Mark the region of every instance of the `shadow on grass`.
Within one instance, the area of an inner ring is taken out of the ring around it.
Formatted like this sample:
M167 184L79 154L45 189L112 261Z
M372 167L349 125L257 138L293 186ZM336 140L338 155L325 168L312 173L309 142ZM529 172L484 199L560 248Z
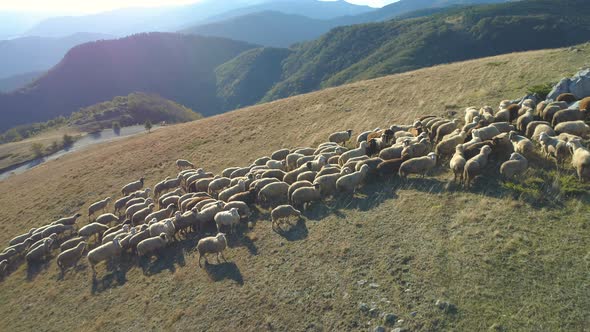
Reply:
M185 253L195 247L198 241L197 238L187 238L179 241L174 242L167 247L160 250L152 255L139 258L138 261L138 265L142 268L144 275L152 275L157 274L165 270L172 272L176 271L176 265L183 267L186 265L185 257ZM156 259L152 260L155 255Z
M285 222L275 226L273 229L275 232L290 242L302 240L308 237L309 232L304 219L299 218L295 224L292 224Z
M48 257L47 260L43 261L38 261L27 263L29 262L24 261L25 264L27 264L27 281L33 281L36 277L36 276L42 272L47 271L51 263L51 258Z
M243 277L239 269L235 263L231 262L226 262L215 264L211 264L204 262L203 268L206 272L210 279L215 282L223 280L228 279L235 281L238 285L243 285L244 283Z
M251 255L258 255L258 249L253 242L249 237L244 235L247 233L247 228L245 231L241 223L238 228L237 226L234 234L226 234L227 239L229 248L240 247L246 247Z
M133 263L127 259L121 259L121 256L115 259L108 262L106 268L107 272L100 279L100 271L97 271L97 276L92 276L92 283L91 292L94 296L94 294L98 294L115 287L124 285L127 281L126 275L129 270L133 267Z

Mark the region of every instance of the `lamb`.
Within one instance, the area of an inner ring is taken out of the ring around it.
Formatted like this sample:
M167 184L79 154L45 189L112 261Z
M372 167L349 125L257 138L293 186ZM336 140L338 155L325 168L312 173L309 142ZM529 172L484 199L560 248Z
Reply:
M316 201L320 201L322 196L320 190L320 186L317 182L311 187L303 187L296 189L293 193L291 197L291 201L294 206L301 206L305 209L306 205Z
M329 135L329 142L333 142L335 143L344 145L346 142L350 140L353 131L349 129L349 130L346 131L336 132Z
M480 153L476 156L468 160L464 168L464 181L466 189L470 188L471 182L476 176L480 174L480 173L487 164L489 155L492 151L489 146L482 146Z
M237 208L232 208L228 211L221 211L216 214L214 218L218 231L221 231L221 228L225 226L225 227L230 226L230 234L232 233L235 226L239 224L240 220L241 219Z
M456 182L459 175L461 185L464 179L463 176L464 168L467 161L466 160L464 154L464 148L462 144L458 144L455 149L455 153L450 161L450 167L454 174L454 178L453 181Z
M144 182L145 180L142 176L139 180L129 183L122 187L121 191L124 196L126 196L130 194L143 188Z
M152 213L155 206L154 203L150 204L145 208L133 214L133 215L130 220L131 220L132 225L136 226L145 222L145 218L150 214Z
M87 246L86 242L81 241L74 247L64 250L58 255L57 260L57 264L61 271L61 274L64 275L68 268L72 267L76 267L84 252Z
M60 219L53 222L52 223L52 224L73 225L75 224L78 218L82 216L82 214L78 213L77 213L74 215L69 217L65 217Z
M590 110L564 109L566 110L561 110L555 113L552 120L552 126L555 127L560 123L572 121L583 121L587 119L589 114L590 114Z
M175 210L175 205L173 204L169 204L166 208L155 212L153 212L146 216L144 220L145 223L153 219L155 219L158 221L171 217Z
M30 232L17 236L9 241L9 246L11 246L22 243L23 242L28 238L33 235L36 230L35 228L31 229L28 231Z
M231 181L232 180L228 177L222 177L215 180L214 180L209 184L208 191L209 194L215 197L217 194L219 192L230 185Z
M177 161L176 159L176 165L178 168L180 170L188 168L193 168L195 167L193 163L192 163L187 160L182 159L178 159Z
M113 222L119 222L119 217L116 216L116 215L109 213L105 213L107 214L103 214L96 218L95 222L105 225L107 225Z
M341 155L338 160L338 164L342 166L343 165L350 159L356 157L362 156L366 154L367 142L361 142L358 148L351 150L348 151Z
M523 136L517 135L517 133L513 131L509 133L509 138L513 145L514 151L521 154L525 156L532 156L534 153L534 146L532 142L527 138Z
M489 140L496 136L500 134L500 132L496 127L492 126L487 126L487 127L476 129L475 128L472 132L473 137L479 138L483 141Z
M104 211L108 205L111 200L111 197L108 197L100 201L94 203L89 206L88 211L88 217L92 216L95 212L102 210Z
M142 241L137 244L137 253L139 257L141 257L160 249L165 248L169 241L168 234L163 233L158 236L149 238Z
M201 262L201 258L204 257L207 265L208 263L206 255L209 254L217 254L217 260L219 263L219 256L221 256L225 262L226 260L223 255L223 251L227 248L227 241L224 233L219 233L214 237L207 237L202 239L198 241L197 246L197 250L199 254L199 267L202 267Z
M96 271L95 266L99 263L103 261L109 260L115 257L120 255L123 250L122 246L120 245L119 240L115 238L113 241L99 246L88 253L87 258L88 262L92 269L94 278L96 275Z
M587 137L590 133L590 126L586 125L583 121L569 121L563 122L558 124L554 129L557 134L566 133L577 136L582 137Z
M423 178L428 171L436 166L437 158L436 154L431 152L427 156L423 156L418 158L414 158L406 161L401 164L399 171L399 176L402 178L406 178L410 174L421 174Z
M273 205L282 202L288 202L288 194L289 184L284 182L277 182L268 184L261 189L258 194L258 200L260 203L269 204Z
M455 151L457 146L464 142L467 134L466 132L462 132L457 135L441 141L436 145L435 152L439 157L443 157L451 154Z
M275 151L272 153L270 158L273 160L279 160L277 161L284 160L290 152L290 150L288 149L282 149Z
M590 152L587 148L583 147L581 140L574 140L567 143L568 148L572 154L572 165L576 170L580 182L585 182L590 179Z
M50 253L52 246L54 242L54 239L50 238L45 238L47 239L44 239L42 244L38 246L29 250L25 257L28 263L30 264L35 261L37 261L44 260L49 253Z
M515 152L511 155L509 160L503 163L500 168L500 174L506 178L511 179L518 175L522 174L527 170L528 166L528 162L526 158L520 154Z
M79 229L78 233L80 237L81 236L88 238L95 235L98 235L100 242L102 234L108 229L108 226L95 222L90 224L86 225Z
M369 170L369 166L363 165L360 170L349 174L344 175L338 178L336 182L336 187L338 191L343 192L350 192L354 193L359 185L363 182L366 177Z
M227 189L226 189L219 194L218 199L222 201L227 201L232 196L238 193L246 191L246 182L242 180L240 180L237 185L234 186Z
M85 241L85 238L83 237L74 237L76 238L69 239L69 240L64 242L60 245L60 249L62 252L72 248L76 246L81 242Z

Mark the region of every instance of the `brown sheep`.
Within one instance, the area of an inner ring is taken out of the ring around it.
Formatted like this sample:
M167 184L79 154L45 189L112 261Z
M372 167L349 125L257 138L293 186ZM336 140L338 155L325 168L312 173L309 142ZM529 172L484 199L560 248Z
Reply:
M572 103L573 103L577 101L576 96L570 93L561 93L556 99L556 101L563 101L569 104Z
M590 97L585 97L587 98L582 99L579 104L579 109L582 110L589 110L590 108Z

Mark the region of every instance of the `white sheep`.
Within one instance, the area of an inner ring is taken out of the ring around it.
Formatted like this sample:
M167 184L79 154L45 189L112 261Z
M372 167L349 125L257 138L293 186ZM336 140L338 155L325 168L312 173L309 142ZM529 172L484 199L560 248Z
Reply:
M290 150L288 149L279 149L281 150L274 151L271 155L271 159L281 161L279 160L284 160L286 157L290 152Z
M168 236L165 232L155 237L151 237L142 241L137 244L137 253L139 257L144 256L157 250L164 248L168 244L169 240Z
M318 184L322 196L329 196L335 194L337 189L336 183L340 177L349 174L353 171L348 168L343 168L342 170L338 170L338 172L330 174L320 175L322 176L317 176L315 180L314 179L314 184Z
M463 179L464 177L465 188L469 188L474 177L480 174L480 173L487 164L489 155L492 151L490 147L486 145L482 147L479 154L467 161L464 168L464 172Z
M122 187L121 191L124 196L126 196L130 194L143 188L144 182L145 180L142 176L139 180L129 183Z
M64 242L60 245L60 249L62 252L72 248L76 246L81 242L85 241L85 238L83 237L74 237L76 238L72 238Z
M11 246L22 243L23 242L34 234L36 230L35 228L31 229L30 228L29 232L15 237L9 241L9 246Z
M134 213L130 219L132 224L135 226L144 223L147 216L153 212L155 205L152 203L143 209Z
M489 140L496 136L500 134L500 132L496 127L492 126L487 126L487 127L476 129L475 128L472 132L473 137L479 138L483 141Z
M303 180L295 182L289 186L288 193L288 198L290 202L291 200L291 198L294 191L300 188L305 187L309 187L313 186L313 183L309 181L305 180Z
M147 207L151 204L153 204L153 199L149 198L144 201L145 202L135 204L128 207L125 212L125 215L127 219L131 219L132 216L137 212Z
M108 205L111 200L111 197L108 197L104 199L94 203L89 206L88 211L88 216L90 219L90 215L91 216L98 211L102 210L104 211Z
M202 267L201 262L203 256L207 265L208 263L206 255L209 254L217 254L217 260L219 263L219 256L221 256L225 262L226 260L223 255L223 251L227 248L227 241L224 233L219 233L214 237L207 237L202 239L198 241L197 246L197 250L199 254L199 267Z
M230 227L230 234L232 233L235 226L239 224L240 220L241 219L237 208L232 208L228 211L221 211L216 214L214 218L218 231L221 231L221 227Z
M96 218L95 222L105 225L109 224L113 222L119 222L119 217L111 213L107 213L101 215Z
M279 161L275 160L270 160L264 165L269 169L285 170L286 168L286 161L284 160Z
M115 238L113 241L102 245L90 251L87 256L87 259L91 267L93 272L93 276L96 276L95 266L99 263L103 261L109 260L115 257L120 255L123 249L119 242L119 240Z
M541 133L539 139L539 143L541 144L541 148L544 155L546 158L552 157L556 159L558 165L562 163L566 158L569 151L567 147L567 142L556 137L551 137L545 133Z
M8 260L4 259L5 260L0 260L0 278L3 278L6 274L6 273L8 266Z
M321 155L312 161L307 162L307 167L309 170L317 172L318 171L327 163L327 159L325 156Z
M351 138L352 134L352 130L348 130L346 131L336 132L329 135L329 139L328 137L329 142L333 142L335 143L344 145Z
M259 202L263 203L267 203L274 204L281 202L288 202L288 194L289 184L284 182L275 182L266 185L260 190L258 194L258 198Z
M57 260L57 264L61 271L62 276L68 268L73 267L75 268L83 255L84 251L86 248L86 242L81 241L74 247L64 250L58 255Z
M500 174L506 178L511 179L518 175L522 174L527 170L528 166L528 162L526 158L520 154L515 152L511 155L509 160L503 163L500 168Z
M436 154L431 152L426 156L419 157L404 161L400 166L399 171L399 176L402 178L406 178L410 174L420 174L423 178L427 172L436 166L437 158Z
M322 196L320 190L320 185L316 183L311 187L303 187L296 189L293 193L291 197L291 201L294 206L302 206L304 210L307 204L321 200Z
M363 165L360 170L349 174L344 175L338 178L336 182L336 187L338 191L343 192L352 192L354 193L366 177L369 170L369 165Z
M53 222L51 223L53 224L72 225L74 225L76 222L78 218L82 216L82 215L83 214L77 213L74 215L69 217L65 217L60 219Z
M568 148L569 147L572 154L572 165L576 170L579 179L582 183L590 179L590 151L581 144L583 143L579 140L574 140L567 143Z
M292 153L288 154L285 160L286 160L286 169L289 171L295 170L297 167L297 161L304 156L303 154L295 153Z
M208 189L208 193L214 197L221 191L225 188L229 186L232 180L228 177L222 177L212 181L209 185Z
M174 204L170 204L164 209L162 209L151 213L145 217L144 222L146 223L152 220L152 219L156 219L158 221L171 217L175 210L175 206Z
M467 134L466 132L462 132L457 135L444 139L437 144L435 148L435 153L440 157L451 155L455 151L457 146L464 142Z
M86 225L79 229L78 234L81 236L88 238L92 236L97 235L100 239L102 235L108 228L108 226L95 222L90 224Z
M227 202L228 199L232 196L238 193L246 191L246 182L243 180L241 180L234 186L226 189L221 192L218 196L219 200Z
M474 118L478 116L479 116L479 110L478 110L474 107L469 107L465 109L465 117L464 119L466 124L472 123Z
M189 168L193 168L195 167L193 163L192 163L187 160L182 159L178 159L177 161L176 159L176 167L177 165L178 169Z
M344 153L340 156L338 160L338 164L342 166L343 165L350 159L352 158L361 156L366 155L367 142L361 142L358 148L350 150Z
M455 149L455 153L450 161L450 167L454 174L454 181L456 183L458 175L460 179L460 183L463 183L463 173L466 161L464 154L464 148L462 144L458 144Z
M274 229L275 225L279 223L282 220L291 217L295 217L300 218L301 216L301 212L290 205L280 205L272 210L271 212L271 216L272 228Z
M534 153L534 146L532 142L527 138L523 136L518 135L517 133L513 131L514 132L510 132L509 137L510 141L512 142L514 151L528 157L532 156Z
M25 257L28 263L30 264L31 262L38 261L45 259L48 253L49 254L50 252L55 239L52 238L47 238L43 240L42 244L35 247L29 250Z
M581 137L585 137L590 135L590 127L585 122L580 120L581 121L570 121L562 122L556 125L554 129L557 134L566 133L577 136Z

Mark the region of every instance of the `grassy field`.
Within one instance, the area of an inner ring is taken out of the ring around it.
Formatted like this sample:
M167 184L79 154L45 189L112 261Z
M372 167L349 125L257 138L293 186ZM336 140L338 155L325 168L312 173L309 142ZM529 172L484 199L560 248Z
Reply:
M93 282L86 262L61 280L55 260L33 269L23 264L0 284L0 331L50 330L109 331L169 330L272 331L346 331L371 329L382 324L381 314L394 313L400 321L394 326L423 331L445 330L468 331L587 331L590 324L590 198L587 194L546 206L515 199L511 191L504 189L491 168L489 180L477 182L474 189L467 193L449 184L450 173L440 168L431 178L370 184L354 197L315 205L296 226L279 233L272 232L267 211L260 211L254 228L231 237L226 263L199 269L194 248L197 239L188 238L172 246L150 262L124 256L119 272L100 264L98 280ZM214 173L232 165L244 165L279 148L311 145L324 141L331 131L350 128L356 131L413 121L419 115L457 112L470 105L497 105L500 100L521 97L528 86L558 80L590 64L588 44L579 53L564 49L513 54L441 66L348 85L260 105L122 140L114 144L102 144L55 160L0 182L0 244L35 226L78 211L85 212L90 203L106 196L116 195L123 184L145 175L148 186L176 173L174 160L183 157ZM445 311L434 305L439 300L451 303Z

